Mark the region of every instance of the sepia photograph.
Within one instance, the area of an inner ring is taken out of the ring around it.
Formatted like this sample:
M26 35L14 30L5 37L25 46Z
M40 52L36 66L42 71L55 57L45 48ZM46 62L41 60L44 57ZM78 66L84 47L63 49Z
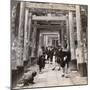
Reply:
M10 30L10 47L11 59L10 57L11 71L11 89L13 90L17 90L37 88L38 88L59 87L88 85L88 5L63 3L43 2L28 1L24 1L20 0L21 1L15 0L11 0L10 17L10 23L11 21Z

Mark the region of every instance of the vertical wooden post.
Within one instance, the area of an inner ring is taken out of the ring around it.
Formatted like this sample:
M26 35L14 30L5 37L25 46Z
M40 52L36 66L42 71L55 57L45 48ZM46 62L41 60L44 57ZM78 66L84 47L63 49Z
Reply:
M66 23L66 27L67 39L67 49L70 50L70 38L69 29L69 25L68 18L67 16Z
M62 42L61 37L62 39L61 34L61 28L59 31L59 38L60 42L59 40L60 44L59 42L60 46Z
M76 18L77 32L77 36L78 46L77 50L78 48L78 56L79 54L78 63L78 67L81 74L81 76L86 76L87 74L87 66L85 62L83 61L85 60L84 55L84 50L83 46L82 33L81 23L80 12L80 6L78 5L76 5Z
M39 37L39 46L38 53L38 57L40 55L41 45L41 40L42 36L40 32Z
M28 45L27 47L28 41L28 37L27 39L28 33L28 27L27 29L28 25L28 18L29 10L27 8L25 11L25 21L24 34L24 50L23 57L23 61L27 61L28 57L27 54L28 56Z
M28 20L29 18L28 25L28 38L27 36L28 40L29 42L30 40L31 35L30 37L31 34L31 30L32 20L32 14L33 13L29 12L29 16Z
M36 43L36 32L37 34L36 28L37 30L36 26L37 22L36 21L34 22L35 26L33 29L32 40L32 50L31 57L35 57L35 53Z
M30 39L31 27L32 17L32 13L29 12L29 9L26 9L26 25L24 35L25 35L24 40L24 46L25 44L24 49L24 56L23 54L24 58L23 56L24 60L25 61L27 62L30 58L29 57L30 53L29 55L30 45L31 44Z
M72 70L77 70L77 63L75 53L75 48L74 37L74 33L73 20L73 15L72 11L69 11L69 29L70 33L69 31L70 35L70 44L71 56L71 62Z
M46 34L46 46L48 46L48 36Z
M17 65L18 67L21 66L19 67L23 66L23 53L24 39L24 18L25 14L24 16L25 12L25 3L24 2L20 2L20 11L19 22L18 35L18 40L17 53Z
M64 39L63 37L64 33L63 30L63 26L61 26L61 45L63 49L64 45L63 47L64 42L63 44L64 40L63 42Z

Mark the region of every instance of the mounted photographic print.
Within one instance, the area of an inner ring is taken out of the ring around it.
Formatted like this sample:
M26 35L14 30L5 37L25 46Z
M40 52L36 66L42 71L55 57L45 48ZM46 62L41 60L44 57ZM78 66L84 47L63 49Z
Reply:
M88 83L88 73L87 69L88 61L88 22L87 24L88 18L88 5L70 4L46 2L39 2L25 1L11 0L11 31L10 29L11 35L11 86L12 90L18 90L36 88L57 87L66 86L87 85Z

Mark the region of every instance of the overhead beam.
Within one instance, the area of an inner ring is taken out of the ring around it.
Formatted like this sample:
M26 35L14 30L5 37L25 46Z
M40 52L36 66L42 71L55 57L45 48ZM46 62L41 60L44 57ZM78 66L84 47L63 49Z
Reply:
M43 28L55 29L59 29L63 26L59 25L38 25L40 24L34 25L33 23L32 27Z
M43 30L44 29L48 29L53 31L54 30L60 30L62 28L60 27L38 27L38 28Z
M52 36L55 36L59 34L55 32L50 33L48 32L49 33L45 32L41 32L40 34Z
M52 33L54 34L50 33L42 33L40 34L46 35L50 35L51 37L54 36L58 35L58 33Z
M61 21L66 20L66 16L60 16L62 17L56 16L34 16L33 14L32 19L32 20L41 21Z
M45 31L48 29L44 30L40 30L40 33L45 34L58 34L59 31L53 30L55 31L47 30L49 31Z
M56 25L46 24L48 25L43 24L43 25L38 24L34 25L36 24L32 24L33 27L61 27L63 25Z
M75 10L75 5L62 4L56 3L53 4L49 3L35 3L29 2L31 3L27 2L26 3L26 8L31 8L44 9L49 9L54 10L52 9L59 10L68 10L75 11L76 9Z
M47 30L45 31L49 32L48 31L54 32L55 31L59 31L61 29L59 28L38 28L38 30L43 31Z

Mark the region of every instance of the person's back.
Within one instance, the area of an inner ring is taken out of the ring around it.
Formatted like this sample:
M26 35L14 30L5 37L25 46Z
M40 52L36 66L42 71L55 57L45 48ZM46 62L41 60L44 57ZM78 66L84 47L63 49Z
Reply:
M41 57L40 55L37 63L39 65L39 69L41 72L41 69L45 67L45 59L44 55L41 55Z
M64 54L63 56L63 52L62 49L59 49L58 52L58 57L63 58Z

